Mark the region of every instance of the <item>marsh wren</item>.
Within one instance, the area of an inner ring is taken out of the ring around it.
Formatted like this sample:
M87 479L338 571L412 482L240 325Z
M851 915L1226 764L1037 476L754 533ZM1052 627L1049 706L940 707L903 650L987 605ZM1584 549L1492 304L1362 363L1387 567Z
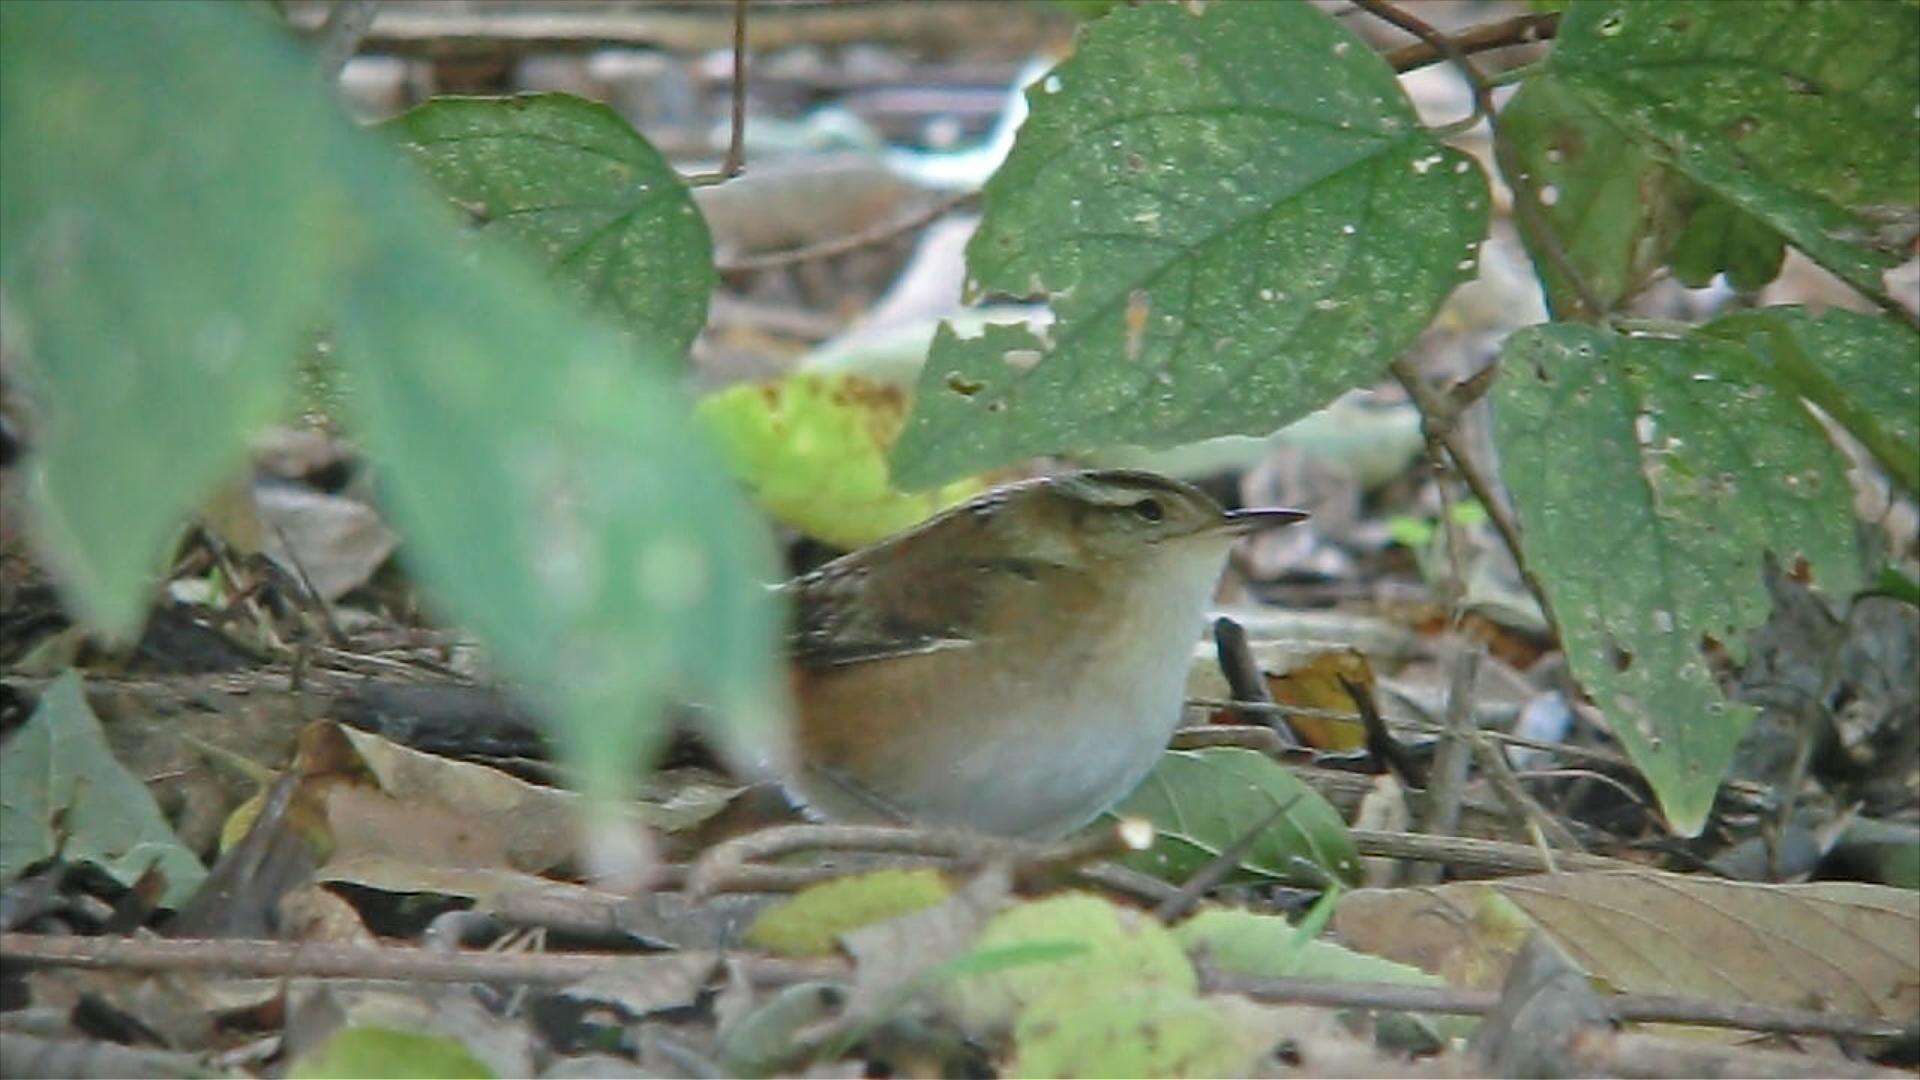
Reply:
M1153 766L1180 721L1188 667L1215 584L1234 539L1257 528L1299 522L1306 514L1284 509L1226 511L1199 488L1143 471L1094 471L1044 478L997 489L877 544L844 556L782 587L795 615L790 645L799 720L796 762L786 786L813 813L840 820L961 826L992 834L1043 839L1065 835L1131 792Z

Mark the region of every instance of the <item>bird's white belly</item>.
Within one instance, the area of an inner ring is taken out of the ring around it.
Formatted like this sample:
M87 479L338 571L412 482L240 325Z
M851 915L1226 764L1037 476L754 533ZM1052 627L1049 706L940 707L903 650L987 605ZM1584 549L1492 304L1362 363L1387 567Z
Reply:
M1164 583L1129 608L1128 624L1097 628L1084 636L1086 650L1073 678L1047 683L1027 676L993 688L996 736L972 739L946 756L946 775L924 778L922 815L1002 835L1052 839L1078 828L1133 790L1158 761L1180 719L1188 671L1220 559L1168 568Z

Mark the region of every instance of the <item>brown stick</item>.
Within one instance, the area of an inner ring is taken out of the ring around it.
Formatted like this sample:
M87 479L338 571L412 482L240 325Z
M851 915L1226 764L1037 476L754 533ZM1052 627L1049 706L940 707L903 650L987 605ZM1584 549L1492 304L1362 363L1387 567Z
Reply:
M595 973L612 970L645 974L649 966L664 960L683 965L686 953L618 956L601 953L504 954L485 952L444 952L408 947L374 947L235 939L137 939L0 933L0 957L10 963L36 963L56 966L155 972L206 972L255 977L361 978L437 982L496 982L563 986ZM731 955L754 980L774 984L846 976L844 962Z
M810 261L834 257L867 247L884 243L922 227L977 199L978 191L969 191L953 195L895 221L886 223L843 237L796 249L742 257L718 264L717 269L722 273L730 273L773 269Z
M1536 846L1463 837L1350 829L1349 834L1359 855L1446 863L1455 866L1495 872L1528 874L1561 871L1611 871L1650 872L1646 866L1626 860L1577 852L1555 852L1551 860Z
M1496 22L1471 27L1445 39L1462 55L1551 40L1557 32L1560 13L1551 12L1522 15ZM1385 54L1383 58L1394 71L1402 73L1435 63L1446 58L1446 53L1433 44L1423 40Z

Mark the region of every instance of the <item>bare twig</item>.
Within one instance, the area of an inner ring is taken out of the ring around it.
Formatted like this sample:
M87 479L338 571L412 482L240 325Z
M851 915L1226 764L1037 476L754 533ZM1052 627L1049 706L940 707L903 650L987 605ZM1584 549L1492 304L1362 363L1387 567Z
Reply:
M717 269L723 273L765 270L834 257L867 247L884 243L924 226L978 199L979 192L969 191L952 195L896 221L890 222L840 238L792 250L740 257L719 264Z
M1446 57L1467 83L1473 97L1475 118L1485 117L1492 135L1496 163L1514 192L1514 215L1523 233L1565 279L1579 300L1580 310L1568 313L1575 321L1597 321L1606 312L1545 214L1545 205L1531 176L1514 161L1508 144L1501 137L1491 87L1455 43L1419 17L1382 0L1354 0L1363 10L1419 38L1423 43Z
M1544 587L1530 569L1522 546L1517 520L1504 500L1500 498L1487 474L1470 454L1457 424L1457 408L1452 401L1427 383L1411 359L1403 356L1393 361L1391 368L1397 379L1406 388L1422 415L1423 429L1431 428L1435 437L1445 446L1458 474L1484 508L1514 560L1523 580L1549 625L1557 630L1557 624Z
M1472 27L1445 38L1456 54L1463 55L1551 40L1558 29L1559 12L1528 14ZM1426 40L1384 54L1383 59L1397 72L1404 73L1448 58L1448 53Z
M1566 826L1551 816L1521 786L1503 752L1476 731L1470 735L1473 752L1488 783L1516 819L1526 824L1537 844L1541 845L1551 873L1556 871L1553 851L1545 850L1550 840L1552 846L1579 851L1582 847Z
M691 187L711 186L736 177L744 171L744 138L746 119L747 0L733 0L732 68L730 82L730 131L728 148L720 168L716 172L698 174L688 177L685 182Z
M1303 796L1297 793L1293 798L1277 804L1269 814L1230 843L1180 887L1179 891L1158 906L1153 914L1161 922L1170 922L1185 914L1204 894L1234 870L1259 838L1293 808Z
M1150 847L1154 830L1144 819L1128 818L1095 833L1047 845L988 836L964 830L862 825L795 825L770 828L731 839L708 850L685 874L685 890L696 899L722 892L784 891L858 871L849 868L757 865L760 861L806 851L835 851L907 855L960 863L1004 861L1011 865L1016 882L1030 883L1075 871L1091 863Z
M1263 978L1209 969L1203 965L1203 983L1209 991L1241 994L1256 1001L1481 1016L1496 1007L1501 995L1496 991L1353 982L1335 982L1310 978ZM1614 1017L1623 1022L1676 1023L1757 1031L1871 1037L1899 1034L1901 1025L1880 1018L1761 1005L1659 995L1619 994L1604 998Z
M729 178L739 175L744 170L744 137L746 122L747 22L747 0L735 0L732 49L730 133L728 150L721 169L722 174Z
M1578 852L1557 852L1551 860L1533 845L1461 837L1351 829L1349 833L1359 855L1366 856L1409 859L1434 862L1481 871L1516 874L1548 873L1555 871L1626 871L1650 874L1648 868L1630 861Z
M1176 731L1169 745L1169 749L1188 750L1216 747L1230 747L1248 749L1275 757L1306 755L1310 758L1311 752L1290 744L1271 726L1250 724L1207 724L1182 728Z
M1260 704L1273 704L1273 698L1266 683L1265 677L1252 653L1244 627L1230 617L1220 616L1213 625L1217 661L1235 701ZM1283 717L1274 717L1272 726L1283 744L1298 746L1301 742Z
M296 578L302 589L320 612L324 631L329 643L334 646L341 646L347 641L334 616L330 603L317 590L312 579L285 531L278 522L273 522L272 528L294 569Z
M1443 739L1434 763L1428 804L1421 825L1424 832L1442 836L1452 836L1458 828L1474 729L1470 704L1479 661L1479 651L1473 648L1462 648L1456 656L1450 677L1448 702ZM1418 867L1409 880L1414 884L1437 883L1440 879L1440 865Z
M9 962L100 969L157 972L217 972L240 976L381 979L438 982L497 982L562 986L598 972L625 971L646 975L651 964L667 961L680 965L688 963L685 952L664 956L576 953L508 954L477 952L446 952L407 947L376 947L238 939L143 939L0 934L0 957ZM751 979L770 985L846 976L843 961L796 960L734 955Z

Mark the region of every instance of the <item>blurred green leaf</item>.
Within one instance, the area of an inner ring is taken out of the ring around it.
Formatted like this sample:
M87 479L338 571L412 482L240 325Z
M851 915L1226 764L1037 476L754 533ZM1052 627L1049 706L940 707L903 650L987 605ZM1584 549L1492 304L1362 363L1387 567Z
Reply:
M1121 908L1100 897L1084 893L1065 893L1015 906L995 916L974 942L973 952L994 952L1042 943L1052 950L1065 942L1083 946L1077 954L1058 957L1054 962L975 972L954 978L944 987L964 1025L976 1030L989 1030L1010 1025L1022 1014L1053 1000L1074 1000L1095 997L1119 987L1138 989L1160 985L1179 995L1192 996L1199 984L1189 961L1170 933L1143 913Z
M1661 3L1590 2L1574 5L1563 17L1547 69L1572 92L1681 172L1776 230L1822 265L1871 295L1884 295L1881 273L1905 257L1920 222L1920 6L1909 2L1665 0ZM1757 267L1755 256L1742 255L1729 266Z
M1014 1036L1016 1057L1008 1073L1025 1077L1175 1077L1256 1075L1255 1065L1286 1034L1281 1014L1236 996L1201 997L1154 985L1139 987L1116 985L1085 997L1057 999L1020 1017Z
M0 203L0 276L6 281L9 347L38 405L32 490L40 538L79 609L99 628L120 637L138 631L170 544L189 512L242 465L247 437L282 414L301 338L312 333L362 235L348 209L326 101L306 64L284 37L243 10L195 4L50 3L0 4L0 163L7 195Z
M1835 596L1849 595L1860 583L1850 492L1838 454L1796 397L1773 386L1763 366L1747 350L1708 338L1630 338L1581 326L1559 324L1522 330L1508 339L1496 388L1496 436L1506 480L1522 518L1525 556L1549 595L1571 668L1656 792L1675 831L1697 834L1752 711L1724 700L1701 649L1709 637L1740 658L1746 632L1764 621L1769 606L1760 571L1763 552L1772 551L1788 564L1804 557L1815 582Z
M698 416L720 445L736 474L768 513L788 526L831 545L849 549L865 546L916 524L985 490L978 479L964 479L921 493L905 494L893 486L886 457L905 419L905 392L858 376L797 373L775 382L738 384L705 397L697 407Z
M744 938L750 944L784 955L826 955L836 951L840 934L933 906L947 899L953 890L939 871L929 868L881 870L823 882L812 886L762 911L747 930Z
M176 837L146 786L114 758L99 721L87 706L79 677L70 670L48 686L29 721L6 740L0 760L0 884L9 883L28 867L57 855L66 862L92 864L123 885L131 886L151 868L159 868L167 882L160 904L177 908L200 884L207 873L197 858Z
M1110 812L1113 816L1143 816L1154 823L1158 835L1153 849L1123 859L1131 867L1177 883L1186 880L1282 805L1292 806L1264 831L1239 863L1241 871L1311 887L1325 886L1327 879L1355 882L1359 860L1341 817L1319 794L1292 773L1258 752L1231 747L1194 751L1168 751L1139 787ZM1298 859L1320 869L1320 874L1299 866Z
M637 365L615 336L581 320L533 280L518 281L505 265L488 275L457 252L395 220L390 245L361 273L342 322L338 353L355 383L351 416L378 459L388 464L380 491L402 533L414 539L402 559L456 620L477 632L499 662L557 716L574 761L601 793L629 788L636 766L660 736L659 709L672 697L703 699L723 728L762 742L773 737L773 665L778 623L771 599L753 583L773 577L772 552L764 524L745 506L691 420L689 404L653 365Z
M1115 10L1084 29L1073 57L1026 91L1032 110L1007 161L985 187L983 221L967 252L975 293L1042 294L1058 319L1045 336L1003 326L964 340L948 326L937 334L893 461L897 482L915 488L1043 452L1087 451L1123 444L1160 448L1229 433L1265 434L1323 405L1342 389L1371 382L1423 327L1453 286L1470 275L1487 226L1488 186L1470 157L1440 145L1423 129L1390 68L1361 40L1313 6L1285 3L1213 3L1203 7L1154 4Z
M708 229L683 180L663 156L608 106L566 94L550 93L496 98L438 98L384 124L479 232L499 235L551 266L557 278L642 341L681 354L704 326L710 294L717 281Z
M455 1038L372 1026L356 1026L342 1029L296 1063L288 1075L296 1080L351 1080L362 1077L386 1077L398 1080L460 1080L491 1077L495 1074Z
M1297 940L1296 928L1283 917L1230 909L1212 909L1201 913L1174 928L1175 937L1190 951L1204 950L1207 962L1218 969L1263 977L1297 977L1354 982L1380 982L1432 986L1445 985L1443 980L1418 968L1348 949L1332 942L1317 939Z
M43 514L49 536L79 568L74 586L111 628L132 629L143 610L141 584L178 516L240 455L244 436L286 401L299 340L335 316L351 421L377 460L380 494L408 538L404 557L445 612L474 630L504 675L519 681L557 725L562 750L601 792L628 788L670 696L703 701L716 726L774 754L776 613L763 585L775 572L763 523L739 497L662 365L635 364L633 343L584 315L513 255L459 244L450 211L383 141L359 131L330 104L309 63L243 7L216 3L4 5L4 231L9 338L46 384ZM690 265L694 280L712 271L704 257Z

